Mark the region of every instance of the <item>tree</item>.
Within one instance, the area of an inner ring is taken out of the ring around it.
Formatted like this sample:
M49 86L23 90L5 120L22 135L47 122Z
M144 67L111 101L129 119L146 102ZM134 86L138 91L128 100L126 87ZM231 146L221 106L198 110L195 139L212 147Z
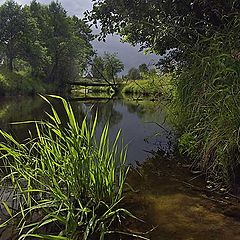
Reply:
M6 55L7 59L8 68L11 72L13 69L13 62L16 57L20 54L22 41L26 27L26 20L22 11L21 6L12 0L10 0L6 2L1 6L0 7L0 41L1 47Z
M93 78L100 79L104 78L103 77L104 67L104 61L102 57L96 55L93 59L92 63L91 72L93 76Z
M86 68L91 55L93 54L92 47L90 43L92 39L91 29L84 21L79 19L75 16L71 17L67 16L67 13L59 2L52 2L48 7L49 22L48 23L49 30L47 35L47 39L45 38L46 45L51 59L51 63L48 70L48 78L47 76L49 82L59 82L60 85L64 85L64 82L71 79L76 79L83 70L83 68Z
M117 54L116 53L112 54L108 53L104 53L103 59L104 63L104 72L103 72L106 79L110 80L114 80L112 81L115 82L115 77L116 79L117 74L124 70L124 65L121 61L121 60L117 58Z
M87 69L88 63L93 55L93 51L92 46L90 42L92 39L91 31L89 27L86 23L74 16L75 17L68 17L70 32L70 36L63 42L60 56L58 61L59 65L57 71L58 77L57 81L61 80L61 85L64 86L65 82L70 80L74 80L83 75L84 69Z
M61 61L63 57L67 54L68 46L68 41L71 35L71 30L67 16L66 12L63 8L61 4L57 2L51 2L49 6L48 5L49 23L49 31L47 35L48 39L46 39L46 45L48 49L51 59L51 63L48 76L48 81L50 82L54 82L60 79L61 76L59 70L61 66Z
M0 62L6 59L9 70L13 71L14 62L17 63L19 68L24 68L34 77L40 78L52 83L56 86L63 87L66 81L70 81L82 75L83 70L87 68L88 63L93 53L93 49L90 42L93 38L90 27L85 21L75 16L68 16L66 11L58 1L53 1L48 5L43 5L34 0L30 4L22 7L12 0L9 0L0 6Z
M131 68L128 72L127 76L128 78L128 79L132 80L136 80L141 79L141 77L139 69L135 68Z
M48 82L52 82L57 84L62 87L63 87L66 81L72 80L78 77L82 74L83 70L87 68L87 64L93 52L90 42L93 38L90 28L85 21L82 20L75 16L68 16L65 10L59 2L53 2L49 5L42 5L34 0L29 7L27 6L26 12L30 11L30 15L28 19L32 19L38 30L32 38L29 38L29 42L26 46L29 50L25 52L27 60L31 63L34 76L44 76Z
M36 2L37 1L33 1L30 6L25 5L23 9L23 12L25 16L27 23L26 29L24 34L23 37L21 54L21 58L28 62L30 64L31 68L31 75L34 77L44 77L44 70L47 65L50 61L50 58L48 54L48 50L42 37L42 27L43 26L39 25L38 19L35 14L39 12L40 13L41 11L42 16L46 16L46 14L44 15L43 11L39 10L43 8L41 4ZM35 6L35 10L33 10L34 8Z
M124 64L118 59L116 54L115 53L113 54L107 53L105 52L103 56L95 56L92 63L92 67L91 72L92 70L93 77L103 79L108 82L112 80L115 84L115 79L118 73L119 73L124 70Z
M144 63L144 64L139 65L138 70L139 68L140 73L147 73L149 70L148 66Z
M73 45L72 52L72 56L74 56L77 61L76 60L76 65L78 69L80 74L82 75L84 70L87 69L90 60L94 53L93 48L91 44L91 42L94 38L93 34L92 36L92 31L88 24L83 20L75 16L74 15L71 19L72 24L73 28L72 33L73 33L72 38Z

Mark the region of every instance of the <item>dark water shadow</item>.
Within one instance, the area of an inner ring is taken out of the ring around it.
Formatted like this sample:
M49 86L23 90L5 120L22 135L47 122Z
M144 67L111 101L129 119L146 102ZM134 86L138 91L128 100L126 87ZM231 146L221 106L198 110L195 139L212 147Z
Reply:
M218 200L214 194L206 190L204 178L198 178L186 168L184 163L175 157L166 155L163 151L155 157L147 159L143 164L136 169L131 171L128 178L128 182L136 192L128 191L127 198L125 204L134 214L144 220L144 224L140 222L133 221L127 226L130 230L138 232L146 232L156 227L156 229L152 231L147 235L150 239L157 240L215 240L236 240L240 239L240 222L230 217L226 216L225 212L229 205L228 201Z

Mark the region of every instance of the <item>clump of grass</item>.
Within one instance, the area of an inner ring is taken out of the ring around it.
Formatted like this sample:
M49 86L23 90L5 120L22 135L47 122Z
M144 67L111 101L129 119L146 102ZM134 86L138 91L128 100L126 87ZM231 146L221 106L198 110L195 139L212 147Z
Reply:
M6 227L17 222L17 232L19 236L19 240L31 237L38 239L103 239L107 234L114 233L114 226L121 221L123 214L131 215L128 211L118 206L123 197L123 190L128 169L125 164L126 160L126 149L123 145L119 146L120 131L112 144L109 140L108 133L109 127L107 123L104 127L99 142L95 136L95 132L97 121L97 115L89 125L86 118L79 124L69 103L60 97L52 96L62 101L67 117L67 123L63 123L57 111L47 99L43 97L51 106L52 113L47 113L50 121L35 122L37 137L29 136L25 143L20 143L6 132L0 131L7 143L0 143L1 159L4 163L4 171L8 173L2 180L1 184L7 184L8 190L12 189L13 200L17 208L12 210L5 201L3 203L10 217L0 227Z

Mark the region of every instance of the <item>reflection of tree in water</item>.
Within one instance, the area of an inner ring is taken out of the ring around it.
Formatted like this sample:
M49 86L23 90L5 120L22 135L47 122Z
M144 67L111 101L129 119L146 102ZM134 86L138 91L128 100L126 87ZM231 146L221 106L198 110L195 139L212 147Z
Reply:
M35 98L27 97L17 97L11 98L13 97L9 98L1 98L0 101L0 129L5 131L10 132L17 136L21 139L25 139L28 135L28 127L30 130L34 128L30 124L14 125L9 124L15 122L20 122L32 120L42 119L44 116L43 102L41 98L39 97Z
M163 116L162 111L162 104L159 104L159 102L147 101L133 101L125 100L124 102L127 107L128 111L131 113L137 114L137 115L142 121L146 122L151 121L155 122L159 122L160 118Z
M88 112L89 118L96 115L96 111L98 114L98 124L103 124L108 121L110 122L110 127L120 123L123 117L123 113L122 113L116 109L116 105L113 99L109 101L105 101L95 103L93 102L84 103L82 102L77 102L73 103L74 111L78 114L80 122ZM136 114L142 121L147 122L163 122L162 107L158 102L146 101L136 101L124 100L122 101L118 101L118 105L120 104L125 107L126 107L128 112L131 113Z
M94 104L93 109L93 111L98 113L98 122L103 125L107 122L109 122L110 126L111 127L112 127L117 124L122 120L122 114L114 108L115 106L114 101L109 101L106 103L98 103Z
M103 124L108 121L109 121L110 127L114 127L113 126L118 124L122 119L123 118L122 113L121 113L115 109L115 106L114 101L109 101L108 103L99 105L97 109L98 109L99 114L101 114L101 123Z
M87 103L77 102L73 104L73 107L74 111L78 117L78 118L80 122L87 113L89 117L90 118L96 115L97 112L98 118L98 124L104 125L105 123L109 121L110 127L111 127L117 124L121 121L123 117L121 113L115 109L115 105L113 100L106 102L91 103Z
M140 105L135 103L136 102L129 102L125 105L127 105L127 108L130 113L134 113L137 112L140 107Z

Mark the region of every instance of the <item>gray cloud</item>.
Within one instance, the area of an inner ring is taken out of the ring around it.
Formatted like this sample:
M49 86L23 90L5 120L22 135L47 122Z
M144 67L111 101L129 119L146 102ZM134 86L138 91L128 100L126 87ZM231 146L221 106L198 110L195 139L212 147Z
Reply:
M68 12L69 15L76 15L80 17L84 16L83 15L83 12L88 9L91 9L92 5L91 0L75 0L71 1L67 0L62 0L60 1L64 7ZM22 5L28 4L32 1L30 0L14 0L17 2ZM50 0L39 0L37 1L43 4L48 4L52 1ZM2 4L6 1L4 0L0 0L0 4Z
M123 73L124 74L126 74L131 67L136 67L143 63L145 63L150 66L152 66L160 58L153 54L144 55L143 52L139 52L139 47L134 47L127 43L124 43L120 42L120 37L115 35L113 36L108 36L105 43L104 42L100 42L96 40L92 43L97 51L100 55L104 53L105 52L117 53L119 58L123 61L125 65L125 69Z
M93 45L95 49L99 54L103 54L104 52L117 53L119 57L123 62L125 66L125 70L124 70L123 74L126 74L131 67L136 67L143 63L149 64L155 62L160 58L153 54L145 55L138 51L140 47L134 47L127 43L121 43L119 36L108 36L106 42L98 42L97 40L93 41ZM60 0L62 4L67 11L69 15L76 15L82 18L84 11L92 9L92 4L91 0ZM29 0L16 0L20 5L28 4L32 1ZM49 4L52 0L37 0L43 4ZM4 0L0 0L0 5L4 3Z

